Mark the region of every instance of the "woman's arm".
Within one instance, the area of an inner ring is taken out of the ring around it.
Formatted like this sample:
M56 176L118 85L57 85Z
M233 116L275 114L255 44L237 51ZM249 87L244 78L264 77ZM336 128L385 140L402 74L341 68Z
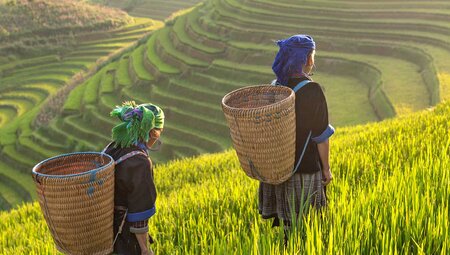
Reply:
M141 250L141 255L145 255L150 254L147 245L148 241L147 239L148 233L135 233L137 239Z
M329 162L329 149L330 147L329 142L329 138L325 141L317 144L319 154L321 162L322 162L322 174L324 179L323 182L324 185L328 185L332 179L332 175Z

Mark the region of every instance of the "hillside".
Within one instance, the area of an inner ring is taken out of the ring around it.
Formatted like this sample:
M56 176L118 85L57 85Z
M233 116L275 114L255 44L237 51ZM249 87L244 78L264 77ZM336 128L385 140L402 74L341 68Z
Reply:
M48 51L52 48L63 45L73 45L74 34L86 32L110 30L125 25L133 20L124 12L117 9L105 7L89 4L83 1L59 0L5 0L0 2L0 55L6 55L17 53L25 53L36 52L44 49Z
M129 1L117 0L99 0L96 2L100 2L104 5L122 9L127 12L132 16L137 17L143 17L155 19L163 21L170 17L174 13L184 9L190 8L196 4L203 1L199 0L133 0Z
M228 132L220 106L220 100L225 93L246 85L268 83L274 78L270 66L277 49L272 41L299 32L312 34L318 43L316 79L324 86L329 103L331 122L337 126L345 126L366 123L408 114L434 105L450 95L448 88L450 65L447 60L450 55L448 27L444 20L450 17L448 10L449 3L437 2L428 5L417 2L406 6L400 1L383 6L368 1L353 4L343 1L343 5L325 1L312 2L305 7L303 3L292 1L280 2L253 0L243 2L232 0L211 0L168 23L134 51L125 55L76 89L70 94L64 108L64 113L47 127L39 131L44 134L60 133L59 142L66 136L73 137L79 148L98 150L108 142L109 134L90 129L90 123L94 123L103 130L110 130L114 123L113 119L107 117L111 108L124 100L149 101L161 105L167 112L167 125L163 150L156 158L157 162L210 152L219 152L229 147ZM296 23L302 24L301 32Z
M283 251L282 244L283 233L281 229L271 229L271 223L261 220L257 211L257 193L258 183L248 178L239 167L234 151L185 159L157 166L155 179L159 194L157 202L158 213L150 221L150 231L156 239L155 250L157 254L354 254L448 254L450 250L450 173L450 102L439 104L433 111L423 111L410 116L378 123L338 129L331 141L331 163L335 179L327 191L329 205L322 220L315 214L305 218L298 232L305 235L304 240L290 241L288 251ZM7 213L0 213L0 254L52 254L56 253L38 205L33 203Z
M134 18L126 25L101 31L94 31L73 35L72 39L74 44L69 47L60 45L60 51L50 53L40 52L39 56L23 58L17 57L8 57L8 61L0 64L0 210L7 210L24 201L31 201L36 197L32 184L29 165L46 157L50 157L68 148L53 142L54 136L43 136L38 133L33 133L34 123L40 109L51 98L55 99L47 103L52 106L47 108L39 120L44 121L62 106L59 102L63 100L73 85L87 78L93 73L127 51L131 50L135 47L136 41L146 37L154 30L162 26L162 22L141 18ZM46 144L45 148L38 146L42 143ZM35 151L39 151L41 156L36 156ZM64 141L69 142L66 137Z

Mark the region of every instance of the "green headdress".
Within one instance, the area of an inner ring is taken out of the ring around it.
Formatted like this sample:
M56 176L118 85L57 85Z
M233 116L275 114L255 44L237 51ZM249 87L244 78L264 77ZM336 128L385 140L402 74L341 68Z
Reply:
M125 148L132 145L136 145L140 142L147 142L149 139L149 133L152 128L163 128L164 122L164 114L161 108L152 104L144 104L138 105L133 101L131 101L122 103L122 106L116 106L109 115L116 116L123 122L114 127L112 130L112 138L118 146Z

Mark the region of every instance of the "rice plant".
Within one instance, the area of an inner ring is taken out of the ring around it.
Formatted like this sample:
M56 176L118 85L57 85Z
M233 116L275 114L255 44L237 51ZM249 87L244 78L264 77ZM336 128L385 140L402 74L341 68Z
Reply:
M450 199L450 124L450 103L443 103L432 111L423 111L411 116L372 124L338 129L332 140L331 162L335 179L327 191L329 205L326 210L319 212L312 210L302 218L290 236L287 246L283 245L283 228L271 228L271 221L262 220L257 211L257 194L258 182L247 177L240 168L235 152L231 150L221 153L174 161L156 168L156 184L158 188L157 213L150 221L150 232L155 238L154 250L159 254L444 254L450 253L449 203ZM38 204L33 203L7 213L0 214L0 254L57 254Z

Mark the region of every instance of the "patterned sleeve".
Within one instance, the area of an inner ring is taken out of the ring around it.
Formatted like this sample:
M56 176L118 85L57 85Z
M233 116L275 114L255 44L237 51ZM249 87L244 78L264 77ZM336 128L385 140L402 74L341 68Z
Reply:
M131 224L130 231L132 233L138 234L147 233L149 229L148 224L148 219L146 220L134 222Z
M156 195L156 189L153 180L152 167L149 159L143 156L136 156L131 159L129 159L126 170L128 171L127 178L127 184L126 184L128 195L127 197L128 209L127 221L132 223L137 227L141 226L146 227L147 223L144 224L148 219L154 215L156 211L155 205Z
M311 128L312 134L312 140L317 143L321 143L326 141L335 133L334 127L329 124L328 115L328 111L326 99L322 89L319 84L318 86L313 86L316 88L314 97L316 102L313 108L313 115L312 119L313 119Z

